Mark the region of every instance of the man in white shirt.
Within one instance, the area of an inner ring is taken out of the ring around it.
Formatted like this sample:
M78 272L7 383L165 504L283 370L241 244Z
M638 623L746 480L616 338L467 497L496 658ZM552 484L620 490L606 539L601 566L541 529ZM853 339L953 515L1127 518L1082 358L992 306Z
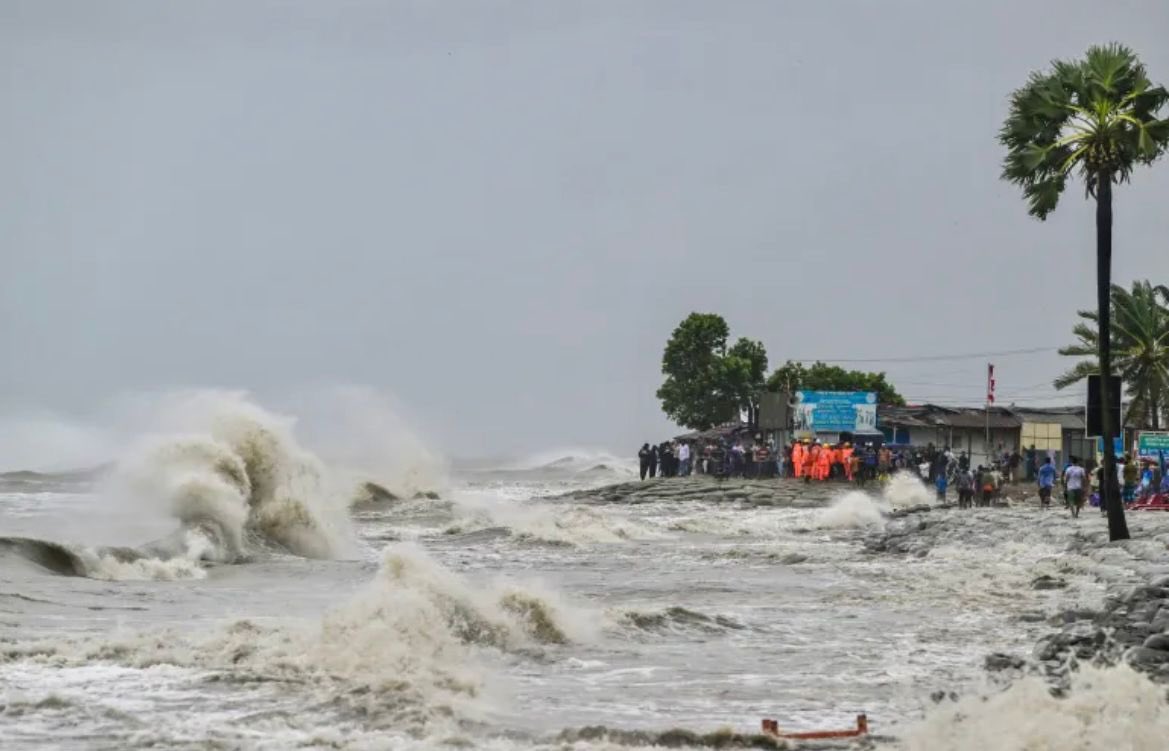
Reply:
M1084 499L1085 471L1079 466L1077 457L1071 457L1069 465L1064 473L1063 481L1068 492L1068 505L1073 517L1078 518Z
M690 474L690 447L688 443L682 442L679 447L678 451L679 467L679 476L685 477Z

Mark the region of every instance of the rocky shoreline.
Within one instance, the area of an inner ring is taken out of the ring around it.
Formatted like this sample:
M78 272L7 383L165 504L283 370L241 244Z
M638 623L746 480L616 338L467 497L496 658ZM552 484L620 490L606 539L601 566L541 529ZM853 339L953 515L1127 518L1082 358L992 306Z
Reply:
M870 555L894 555L927 558L938 545L987 546L1023 529L1034 540L1064 550L1057 562L1071 573L1086 575L1105 586L1102 601L1091 607L1076 607L1073 602L1056 612L1033 612L1020 617L1023 621L1048 624L1050 629L1027 654L994 653L986 657L985 668L1007 680L1023 674L1043 674L1059 688L1079 663L1110 665L1124 662L1158 682L1169 684L1169 514L1136 511L1128 516L1133 540L1109 543L1105 520L1091 509L1076 521L1060 508L1041 511L1034 497L992 509L960 510L952 505L913 503L886 512L886 525L863 538L863 547ZM820 508L856 487L839 484L811 484L790 480L714 479L700 476L635 481L563 494L554 499L599 504L633 504L672 501L721 502L739 508L767 507ZM1034 576L1029 586L1035 590L1062 590L1068 583L1059 576L1045 574ZM1024 488L1014 496L1026 496Z
M691 501L722 502L751 506L768 506L802 508L822 507L833 498L856 487L837 483L820 483L808 484L798 480L754 479L735 478L719 479L699 475L683 478L658 478L641 481L637 480L596 488L569 492L549 499L584 502L633 504L666 501Z
M968 514L990 522L990 535L997 529L1005 534L1014 524L1030 525L1040 539L1064 544L1067 565L1104 583L1106 593L1098 608L1088 609L1070 607L1052 615L1037 612L1026 619L1047 622L1053 629L1039 640L1029 655L993 654L986 657L986 669L993 673L1042 673L1058 686L1065 685L1068 672L1082 662L1101 665L1127 664L1159 683L1169 683L1169 514L1138 512L1130 514L1129 524L1133 540L1109 543L1105 521L1094 511L1075 521L1061 510L1040 511L1035 505L1026 504L1008 509L968 511L934 509L889 522L882 531L870 535L863 544L871 554L927 557L935 546L954 542L977 543L977 534L987 534L985 527L971 536ZM1058 576L1042 575L1031 580L1032 589L1063 589L1068 583Z
M1103 601L1091 608L1068 606L1055 613L1032 612L1021 619L1051 627L1028 654L993 653L985 658L986 670L1005 677L1027 673L1043 674L1059 686L1080 662L1105 665L1124 662L1158 682L1169 684L1169 514L1138 512L1128 515L1133 540L1109 543L1105 521L1091 509L1076 521L1060 508L1040 512L1035 498L992 509L960 510L952 505L909 504L888 512L885 526L863 538L864 550L873 555L900 555L926 559L938 545L978 546L992 541L990 536L1011 534L1021 527L1038 540L1065 550L1060 560L1080 574L1086 574L1105 586ZM568 493L555 498L577 502L634 504L668 501L722 502L742 508L763 507L818 508L856 487L839 484L811 484L790 480L714 479L700 476L636 481ZM1068 585L1060 576L1036 575L1029 586L1036 590L1060 590ZM1026 489L1018 488L1015 497L1026 496Z

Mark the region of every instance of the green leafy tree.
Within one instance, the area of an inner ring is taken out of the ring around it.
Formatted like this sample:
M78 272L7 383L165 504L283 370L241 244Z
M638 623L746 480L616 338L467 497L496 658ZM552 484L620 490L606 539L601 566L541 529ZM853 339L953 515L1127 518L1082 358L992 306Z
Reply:
M716 314L692 313L675 329L666 345L662 362L662 372L666 377L657 394L664 412L677 423L688 428L701 430L736 419L744 408L753 416L757 411L759 394L762 389L768 360L761 342L741 338L728 350L729 329L724 319Z
M1129 181L1135 167L1153 163L1169 146L1169 122L1160 113L1169 98L1169 91L1150 82L1145 69L1131 49L1118 44L1091 47L1081 61L1054 61L1050 70L1033 73L1026 84L1012 94L1009 113L998 137L1007 150L1002 178L1021 186L1031 214L1043 220L1055 209L1070 177L1077 173L1083 181L1088 196L1096 201L1097 287L1097 313L1100 330L1111 331L1110 306L1112 239L1112 186ZM1104 453L1103 501L1108 512L1110 539L1129 539L1129 535L1115 480L1115 458L1110 450ZM1118 428L1104 405L1109 404L1108 379L1103 379L1100 394L1104 445L1110 446ZM1098 337L1099 371L1112 374L1111 336Z
M1169 402L1169 288L1162 285L1154 286L1148 281L1133 282L1131 292L1115 284L1111 291L1111 346L1114 371L1123 378L1130 400L1128 414L1129 420L1144 427L1160 429ZM1081 311L1076 314L1083 320L1072 329L1078 343L1060 349L1062 355L1094 358L1081 361L1054 381L1056 389L1063 389L1099 372L1098 358L1098 316L1096 311Z
M868 372L845 369L818 361L808 368L801 363L789 360L766 380L768 390L781 391L810 390L833 391L871 391L877 393L878 402L882 404L901 406L905 404L905 400L888 381L884 372Z
M747 412L748 422L752 425L757 424L758 418L760 395L764 388L768 361L765 347L761 342L740 337L730 349L723 361L724 381L726 387L735 400L738 408Z

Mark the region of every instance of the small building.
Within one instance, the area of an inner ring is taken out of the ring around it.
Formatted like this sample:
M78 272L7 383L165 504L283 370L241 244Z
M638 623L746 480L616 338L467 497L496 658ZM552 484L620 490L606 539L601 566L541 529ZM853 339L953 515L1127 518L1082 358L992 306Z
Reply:
M1070 456L1077 456L1083 461L1094 463L1096 451L1094 439L1085 437L1086 427L1083 406L1045 408L1009 407L1010 411L1021 420L1020 445L1023 452L1033 447L1040 456L1050 455L1060 467Z
M945 407L938 405L926 404L902 407L881 405L878 409L878 426L889 443L919 447L931 445L939 448L949 446L957 453L966 452L974 465L987 464L1003 454L1020 450L1020 432L1023 422L1007 408L993 407L989 409L961 407Z

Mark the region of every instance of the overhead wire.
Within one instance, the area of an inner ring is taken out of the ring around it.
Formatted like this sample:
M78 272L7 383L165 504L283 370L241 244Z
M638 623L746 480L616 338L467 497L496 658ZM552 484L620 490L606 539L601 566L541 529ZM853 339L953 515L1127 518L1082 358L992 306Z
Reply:
M943 361L952 361L984 358L989 357L1005 357L1058 351L1059 347L1033 347L1020 349L958 354L907 356L876 358L787 358L796 362L822 362L827 364L840 363L901 363Z

